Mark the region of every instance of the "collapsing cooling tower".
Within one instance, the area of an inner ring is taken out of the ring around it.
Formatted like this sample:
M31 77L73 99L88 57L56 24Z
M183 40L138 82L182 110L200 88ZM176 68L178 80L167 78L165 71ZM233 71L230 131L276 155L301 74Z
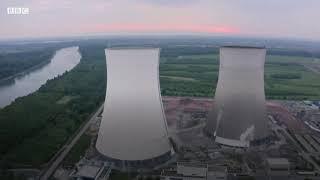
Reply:
M264 81L264 67L266 52L266 48L246 47L241 47L228 46L220 48L220 65L218 82L215 94L215 98L213 110L209 113L207 125L205 130L210 135L214 137L216 142L224 145L240 147L249 147L250 143L266 137L268 132L267 127L267 123L265 102Z

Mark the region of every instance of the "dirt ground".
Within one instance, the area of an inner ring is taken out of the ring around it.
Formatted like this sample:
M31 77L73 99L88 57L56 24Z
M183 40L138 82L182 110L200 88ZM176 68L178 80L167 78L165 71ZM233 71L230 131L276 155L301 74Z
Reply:
M214 102L213 98L205 98L183 97L163 97L163 103L165 111L167 122L169 127L175 125L179 118L179 115L184 112L198 112L200 111L205 112L209 112L213 107ZM278 121L285 124L288 128L297 132L306 130L305 126L301 121L297 119L284 107L276 101L267 101L266 106L267 104L267 110L268 114L275 116Z

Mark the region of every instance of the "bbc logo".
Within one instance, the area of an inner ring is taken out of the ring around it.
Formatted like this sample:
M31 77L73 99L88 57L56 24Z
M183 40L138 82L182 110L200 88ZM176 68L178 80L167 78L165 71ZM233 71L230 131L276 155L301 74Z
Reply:
M29 14L29 8L21 7L8 7L7 10L7 14L10 15L25 15Z

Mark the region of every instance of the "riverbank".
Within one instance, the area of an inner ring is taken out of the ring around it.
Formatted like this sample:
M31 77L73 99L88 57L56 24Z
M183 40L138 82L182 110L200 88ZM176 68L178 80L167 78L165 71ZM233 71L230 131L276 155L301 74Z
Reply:
M62 75L49 80L35 92L26 96L19 98L9 105L4 109L0 111L0 130L3 134L0 137L0 162L6 165L19 168L27 166L29 167L42 168L61 147L68 139L72 134L78 130L81 125L99 105L103 102L105 90L105 66L104 47L83 47L78 49L82 57L79 63L72 69ZM78 96L65 103L61 103L61 99L67 96ZM70 59L70 55L65 55L64 59Z
M78 47L70 47L64 48L58 50L51 59L44 61L36 67L33 67L33 71L29 69L29 72L22 73L13 80L0 84L0 107L4 107L10 104L14 101L20 97L26 96L36 91L49 80L54 79L54 78L63 74L67 71L69 71L73 68L80 62L81 56L78 50Z
M51 57L50 56L47 60L40 62L40 63L33 66L27 69L26 69L23 71L7 77L5 78L0 79L0 84L4 82L12 80L17 77L22 76L31 72L35 70L39 69L48 64L49 64L56 53L57 52L53 53Z

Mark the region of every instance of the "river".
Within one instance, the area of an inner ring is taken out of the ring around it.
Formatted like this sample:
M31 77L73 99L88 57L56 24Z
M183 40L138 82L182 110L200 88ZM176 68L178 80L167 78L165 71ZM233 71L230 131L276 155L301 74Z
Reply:
M20 97L25 96L38 90L42 85L46 83L46 81L52 79L57 76L63 74L63 73L72 69L80 62L81 56L78 50L78 47L67 47L69 48L64 48L57 51L51 60L51 62L39 68L20 76L14 78L5 82L0 83L0 109L12 103L16 98Z

